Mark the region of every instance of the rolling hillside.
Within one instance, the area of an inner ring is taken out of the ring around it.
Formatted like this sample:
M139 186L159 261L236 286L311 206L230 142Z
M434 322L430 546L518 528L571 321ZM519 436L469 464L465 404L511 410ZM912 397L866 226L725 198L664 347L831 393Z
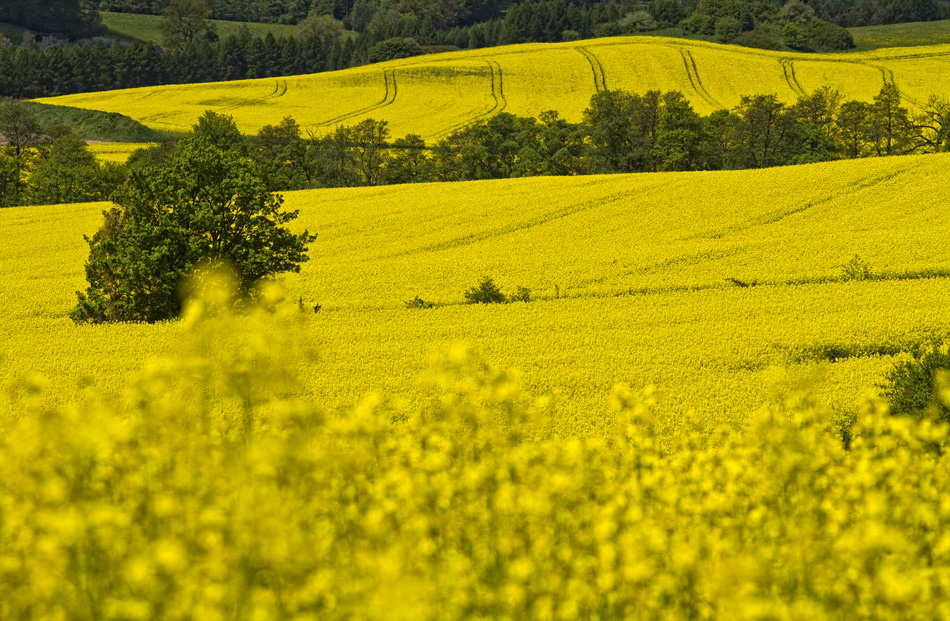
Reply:
M104 10L101 14L103 24L108 28L110 35L126 39L156 44L161 44L164 36L161 30L162 16L156 15L110 12ZM252 36L263 37L271 32L275 37L284 36L292 36L296 30L295 26L280 24L262 24L251 22L238 22L218 20L209 20L219 37L223 39L230 35L238 33L242 27L247 27Z
M616 382L659 386L670 425L694 415L706 427L735 423L771 398L773 388L805 383L843 416L854 409L857 396L875 389L895 356L923 340L950 335L950 247L944 195L950 155L852 161L759 171L551 178L295 192L286 195L286 206L302 213L295 225L319 234L301 274L284 278L288 300L305 308L296 342L317 352L317 359L300 370L312 400L332 407L354 402L370 388L414 402L421 398L416 379L435 354L458 342L468 343L495 368L520 368L529 391L554 394L561 429L575 433L595 432L605 421L610 392ZM82 236L97 230L104 203L7 209L0 211L1 310L7 328L0 336L0 355L16 361L16 373L39 372L53 383L52 395L69 395L84 377L115 396L146 361L182 348L182 324L76 327L66 317L81 287L87 248ZM508 293L520 285L532 289L532 302L490 306L464 304L464 292L488 274ZM856 254L871 267L872 279L849 279L846 266ZM418 296L439 306L426 310L409 309L403 303ZM14 367L1 365L0 384L10 380Z
M369 117L388 120L395 136L416 133L431 141L474 121L502 111L523 115L535 115L552 108L569 120L578 121L592 94L601 88L641 91L652 89L683 91L701 113L736 105L744 94L775 93L786 102L828 83L841 91L846 98L870 100L885 80L895 82L910 105L924 101L930 94L950 94L950 45L890 49L854 54L824 55L784 54L686 40L642 37L605 39L557 44L532 44L425 56L323 74L222 83L154 87L42 99L44 103L119 112L157 129L185 132L207 108L233 115L243 131L252 133L290 114L305 128L322 133L341 123L349 125Z

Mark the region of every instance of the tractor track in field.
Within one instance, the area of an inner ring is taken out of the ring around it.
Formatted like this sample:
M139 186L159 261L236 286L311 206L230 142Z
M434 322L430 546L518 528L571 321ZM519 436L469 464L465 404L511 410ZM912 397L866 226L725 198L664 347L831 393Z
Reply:
M494 60L484 59L489 68L491 85L491 94L494 101L493 107L487 111L456 124L442 131L435 135L434 139L437 140L444 138L457 131L473 124L502 112L507 106L507 101L504 96L503 75L501 68L498 62Z
M781 65L786 82L792 91L799 96L805 96L806 92L798 80L796 75L793 60L786 58L782 58L778 60Z
M861 63L867 66L878 70L882 73L883 82L892 84L898 91L902 99L919 109L924 107L919 100L911 96L896 83L893 70L883 66L867 63Z
M682 48L677 48L682 57L688 78L695 92L705 101L716 109L722 109L726 107L715 99L705 88L700 78L696 64L691 52Z
M286 80L275 80L274 90L263 97L249 101L247 100L230 105L224 106L219 109L222 112L252 105L260 104L270 99L283 96L288 91L288 85Z
M576 50L585 57L590 65L593 75L595 92L607 91L605 72L602 64L597 56L592 53L587 47L577 47Z
M377 103L324 121L315 125L315 127L324 127L342 122L386 107L394 103L397 95L397 86L395 70L384 70L383 73L385 90L383 99Z

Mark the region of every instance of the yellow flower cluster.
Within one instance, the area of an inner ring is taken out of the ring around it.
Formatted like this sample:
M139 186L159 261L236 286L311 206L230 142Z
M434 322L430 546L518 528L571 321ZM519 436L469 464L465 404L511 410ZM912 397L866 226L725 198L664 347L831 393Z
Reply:
M241 130L252 134L290 114L304 127L323 135L339 123L354 124L367 117L388 121L395 136L416 133L430 142L475 120L502 111L533 117L547 110L557 110L563 118L577 123L594 92L604 89L681 91L701 114L736 106L743 95L775 93L782 101L793 102L801 94L829 84L849 99L870 100L881 89L882 79L895 83L910 106L923 104L931 94L946 95L950 88L950 44L843 54L803 54L759 50L661 37L617 37L579 42L517 45L417 57L322 74L204 84L161 86L40 99L45 103L121 113L159 130L189 131L195 119L208 109L233 115Z
M194 343L189 354L154 365L132 386L132 407L118 408L91 393L73 395L76 406L45 408L42 381L26 381L20 405L0 416L0 617L43 619L604 619L950 619L950 469L946 450L948 426L896 418L872 402L858 416L849 448L829 428L828 413L794 392L781 406L762 408L742 430L664 430L653 392L614 387L608 427L592 439L560 436L550 402L530 397L511 374L496 371L465 349L452 350L427 376L427 402L416 408L373 395L345 412L326 412L316 404L292 398L299 325L256 316L244 319L186 319Z

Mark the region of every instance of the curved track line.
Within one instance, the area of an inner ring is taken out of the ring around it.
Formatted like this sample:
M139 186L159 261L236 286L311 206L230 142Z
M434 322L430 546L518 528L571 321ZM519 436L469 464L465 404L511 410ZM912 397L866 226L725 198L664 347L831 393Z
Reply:
M586 47L578 47L574 48L585 57L590 65L593 73L595 92L600 92L608 89L607 88L604 69L599 59Z
M287 83L285 79L283 82L283 91L281 91L281 80L275 80L275 84L274 91L263 97L248 101L244 101L220 107L219 112L233 110L250 105L259 104L264 102L274 97L279 97L285 94L287 90Z
M681 48L676 48L679 52L683 59L688 78L695 92L710 105L717 109L721 109L725 107L719 102L706 90L701 81L695 61L689 51Z
M794 65L792 60L787 58L780 58L779 63L781 64L786 83L787 83L791 90L799 96L803 97L807 94L805 90L799 82L795 73Z
M434 136L435 141L441 139L463 128L471 125L483 119L488 118L503 111L507 105L503 89L503 77L501 67L496 60L483 59L489 67L491 84L491 94L494 100L494 106L485 112L458 123L440 132Z
M889 78L890 83L897 89L902 99L903 99L912 105L918 108L922 108L925 106L918 100L906 93L907 92L900 88L895 79L893 70L886 67L880 67L874 66L881 71L885 83L887 83Z
M397 87L395 74L395 70L385 70L383 73L385 90L383 99L376 104L341 115L320 123L315 124L315 127L325 127L329 125L339 123L361 115L366 114L390 105L395 101L397 94Z

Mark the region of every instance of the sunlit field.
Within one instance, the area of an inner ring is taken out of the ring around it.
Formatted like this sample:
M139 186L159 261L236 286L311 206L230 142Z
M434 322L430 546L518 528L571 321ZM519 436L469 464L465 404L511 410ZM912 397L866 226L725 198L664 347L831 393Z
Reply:
M498 368L519 368L532 391L553 394L567 427L580 433L597 426L615 382L658 386L668 412L709 421L735 421L769 400L774 387L805 380L845 417L865 391L875 392L894 355L950 327L947 299L950 267L946 206L938 202L950 160L942 155L843 162L759 171L552 178L292 192L286 195L286 207L302 212L295 225L319 233L301 273L282 279L288 299L305 310L302 338L319 358L302 369L308 396L333 407L354 402L370 387L419 403L417 378L434 356L459 341L470 344ZM172 352L182 338L179 324L75 327L66 317L84 283L83 264L88 251L82 236L97 229L104 204L7 209L0 213L4 236L0 282L7 325L0 342L15 365L5 366L4 379L31 369L46 375L63 395L85 376L115 395L147 358ZM493 307L465 305L464 292L489 275L509 294L521 286L531 289L532 302ZM856 256L871 268L872 280L849 279L847 265ZM437 306L431 309L408 309L404 303L418 297Z
M736 106L743 95L774 93L784 102L792 102L801 94L829 84L849 99L870 100L886 81L895 83L910 106L925 102L931 94L946 95L950 90L950 45L885 49L849 54L799 54L772 52L679 39L631 37L553 44L529 44L424 56L321 74L220 83L154 87L43 99L37 101L125 114L155 129L185 132L206 109L233 115L242 131L255 134L263 125L276 124L286 115L293 116L303 128L321 135L339 124L353 124L365 118L385 119L396 137L414 132L430 142L477 120L502 111L522 115L536 115L551 109L570 121L578 121L592 94L604 88L641 92L651 89L682 91L700 113Z
M936 155L852 161L758 171L551 178L295 192L286 195L286 207L301 210L295 225L318 233L308 264L265 297L270 309L239 316L211 313L213 297L189 304L183 320L160 324L76 326L66 316L84 282L85 241L100 225L106 203L0 209L0 314L0 384L0 616L6 618L201 619L950 619L950 477L946 454L947 426L890 416L880 401L881 381L895 361L950 334L950 225L943 200L950 156ZM489 275L507 292L527 286L530 300L500 305L465 305L464 291ZM408 308L417 296L435 307Z
M89 149L96 157L100 163L125 163L133 152L139 149L148 148L155 145L152 143L105 142L94 142L89 144Z

